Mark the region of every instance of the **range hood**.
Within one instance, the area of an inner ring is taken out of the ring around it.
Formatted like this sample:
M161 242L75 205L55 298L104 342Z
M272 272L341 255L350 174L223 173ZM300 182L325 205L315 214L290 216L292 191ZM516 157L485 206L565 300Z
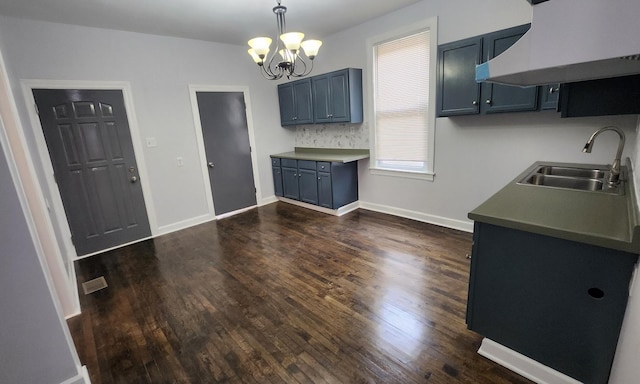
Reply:
M532 28L511 47L498 56L476 67L476 80L524 86L574 82L636 74L640 74L640 0L550 0L533 6Z

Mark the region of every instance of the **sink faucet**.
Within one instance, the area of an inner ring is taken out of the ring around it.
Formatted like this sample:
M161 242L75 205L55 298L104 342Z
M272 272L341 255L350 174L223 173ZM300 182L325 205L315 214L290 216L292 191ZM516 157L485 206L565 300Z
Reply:
M605 131L613 131L617 133L620 138L617 150L616 157L613 162L610 168L610 173L608 177L608 183L611 185L616 185L619 183L620 169L621 158L623 150L625 143L625 135L623 131L619 128L615 126L606 126L595 131L591 136L585 145L582 151L585 153L591 153L594 141L597 136L601 133Z

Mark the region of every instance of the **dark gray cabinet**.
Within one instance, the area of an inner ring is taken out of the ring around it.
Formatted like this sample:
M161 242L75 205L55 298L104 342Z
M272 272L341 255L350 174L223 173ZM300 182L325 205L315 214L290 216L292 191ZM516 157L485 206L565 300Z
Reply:
M276 196L283 196L284 191L283 190L283 184L281 164L279 158L272 158L272 170L274 182L274 192Z
M467 313L467 322L469 329L584 383L607 383L628 298L629 283L638 255L484 223L475 222Z
M482 97L481 106L481 113L511 112L524 111L533 111L537 109L538 105L538 86L522 87L509 86L487 82L481 84L481 93ZM492 33L484 36L483 41L483 48L484 52L483 57L489 60L501 54L514 44L529 29L529 25L523 25Z
M329 73L278 85L278 92L280 107L281 125L284 126L319 123L361 123L363 119L362 69L348 68Z
M357 162L342 163L338 162L322 162L318 161L272 158L272 166L274 170L274 188L277 192L279 180L277 174L281 175L283 194L277 195L330 209L337 209L358 200L358 183ZM278 162L280 166L280 174L275 169Z
M438 46L437 111L438 117L447 116L496 113L503 112L532 111L538 108L538 87L519 87L488 83L476 83L475 78L475 66L500 54L512 45L529 29L530 25L526 24L492 33Z
M357 123L361 123L363 119L362 80L362 71L359 69L349 68L321 75L311 77L312 85L313 109L314 123L337 123L342 122Z
M318 205L327 208L333 208L333 192L331 176L331 163L327 162L317 162L318 180Z
M283 197L298 200L300 199L299 188L299 184L297 164L297 160L285 159L280 159L281 165L282 174L283 190Z
M561 117L574 117L631 114L640 114L640 75L617 77L562 84L560 92L560 107Z
M311 204L318 205L318 187L316 165L316 161L302 160L298 160L299 195L299 200Z
M313 122L311 80L309 78L278 85L278 95L281 120L281 125L285 126L301 124L309 124Z
M543 110L557 110L558 106L560 90L560 84L552 84L550 85L545 85L541 87L540 104L541 102L540 109Z
M482 37L476 37L444 45L438 46L438 70L439 74L437 94L438 116L449 116L475 114L480 113L480 86L475 80L475 65L481 63L482 51Z

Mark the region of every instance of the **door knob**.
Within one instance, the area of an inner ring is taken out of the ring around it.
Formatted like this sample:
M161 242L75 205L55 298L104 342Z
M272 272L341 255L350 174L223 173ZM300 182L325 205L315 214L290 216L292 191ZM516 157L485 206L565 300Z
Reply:
M208 162L208 164L207 164L209 168L213 168L214 167L214 163L212 162Z
M136 176L131 176L130 181L132 183L133 183L137 182L138 178Z

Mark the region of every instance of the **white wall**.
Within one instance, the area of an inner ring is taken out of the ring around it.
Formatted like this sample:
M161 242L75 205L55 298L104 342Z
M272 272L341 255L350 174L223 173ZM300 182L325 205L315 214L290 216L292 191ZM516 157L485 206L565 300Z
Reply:
M2 119L0 119L0 187L0 243L2 247L0 257L0 383L32 383L55 384L59 383L78 384L83 383L82 369L65 322L52 294L53 286L43 267L44 261L39 258L37 247L29 227L24 205L26 198L17 179L18 172L9 150Z
M201 169L188 90L188 84L217 85L237 85L249 87L256 137L260 184L264 198L274 194L268 154L290 150L293 144L294 131L280 128L276 86L275 82L264 80L243 47L199 41L0 17L0 35L4 43L4 54L11 78L13 91L17 101L28 144L32 154L37 154L34 138L24 103L19 80L26 79L108 81L125 81L131 84L134 106L142 144L146 137L155 137L158 145L154 148L144 148L143 160L148 170L147 178L151 186L152 201L145 202L155 210L157 222L151 224L156 233L179 223L207 214L207 202ZM184 167L177 167L176 159L179 155L184 158Z
M487 116L464 116L452 118L438 118L436 122L435 165L435 182L369 174L366 162L360 166L360 200L377 209L471 230L471 222L466 218L468 213L537 160L596 163L609 163L614 159L618 136L612 134L599 137L592 154L581 154L582 147L592 132L605 125L618 125L629 135L626 156L635 143L635 116L560 119L558 113L557 112L515 113ZM531 7L526 1L490 0L476 3L462 0L428 0L326 38L316 66L318 73L349 67L363 68L366 76L366 39L430 17L437 16L439 44L445 43L529 22L531 18ZM364 130L369 124L371 107L365 103ZM310 140L298 128L297 145ZM364 93L370 92L369 84L365 81Z

